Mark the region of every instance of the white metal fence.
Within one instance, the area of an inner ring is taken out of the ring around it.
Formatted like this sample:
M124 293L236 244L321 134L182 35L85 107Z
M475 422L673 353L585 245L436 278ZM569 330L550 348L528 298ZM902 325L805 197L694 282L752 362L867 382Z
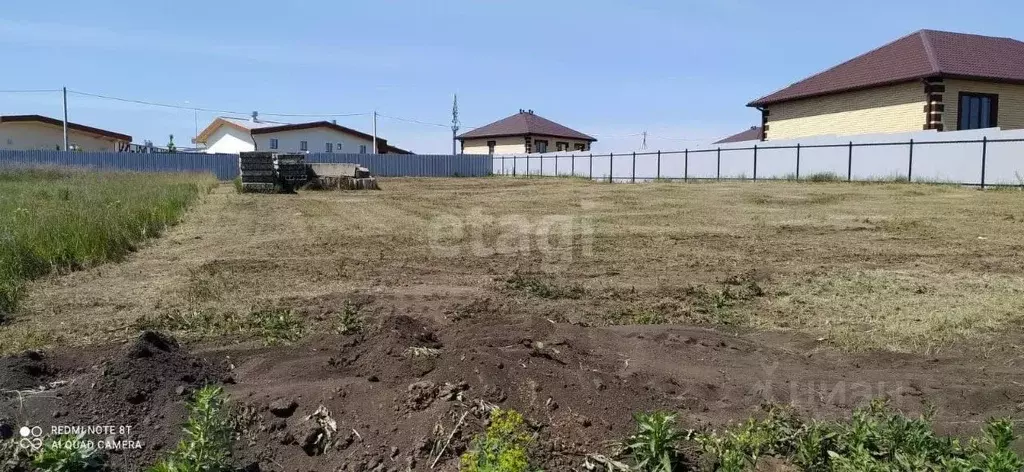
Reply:
M903 180L945 182L972 185L1024 185L1024 130L987 129L938 133L934 131L898 134L818 137L795 140L752 141L702 146L680 150L619 153L556 153L521 155L499 155L494 157L492 173L504 175L574 176L613 181L644 181L656 179L802 179L827 174L831 177L855 181L878 180Z

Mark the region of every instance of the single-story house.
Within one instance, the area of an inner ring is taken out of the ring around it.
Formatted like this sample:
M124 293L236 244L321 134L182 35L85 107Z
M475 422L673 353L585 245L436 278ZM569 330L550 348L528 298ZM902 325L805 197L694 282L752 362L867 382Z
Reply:
M507 154L540 153L562 151L590 151L592 143L598 141L592 137L537 115L531 110L520 110L518 113L462 134L458 136L464 154Z
M0 149L7 150L62 150L64 143L63 121L40 115L0 115ZM128 135L76 123L67 122L69 149L75 150L105 152L126 152L133 138Z
M784 139L820 135L844 135L931 130L957 130L991 128L1013 129L1024 128L1024 43L1015 39L930 30L920 30L751 102L747 105L762 111L762 139Z
M250 119L219 117L213 120L195 139L195 143L205 145L205 152L236 154L240 152L262 151L365 154L373 152L373 136L332 122L322 121L299 123L285 123L262 120L255 111ZM377 137L377 151L381 154L410 152L389 146L386 139Z

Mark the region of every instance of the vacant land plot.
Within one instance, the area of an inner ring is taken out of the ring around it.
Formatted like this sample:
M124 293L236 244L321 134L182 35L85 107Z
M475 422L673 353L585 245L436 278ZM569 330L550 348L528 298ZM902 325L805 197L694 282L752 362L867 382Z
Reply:
M97 350L154 328L193 342L190 352L151 336L106 352L100 361L57 358L25 382L62 378L60 372L84 372L66 397L89 399L87 403L66 402L61 417L162 424L149 440L173 444L173 419L182 415L177 386L185 391L209 379L224 381L251 421L239 430L250 448L237 454L275 470L334 470L342 459L354 470L429 469L432 461L451 471L494 404L515 409L537 422L546 470L569 470L633 428L632 412L658 410L683 412L679 423L694 427L745 418L764 402L789 403L816 417L836 417L876 396L889 397L895 406L917 412L937 406L936 427L945 432L975 433L990 416L1018 416L1024 408L1024 353L1024 193L914 184L738 183L612 185L572 179L389 179L381 192L302 192L297 195L249 195L221 186L164 237L122 261L31 282L16 317L0 329L0 351L61 345ZM329 452L303 441L309 419L332 414L341 426ZM25 407L27 417L46 419L60 401L46 396ZM97 394L126 404L113 420L94 410ZM121 461L152 461L153 451L116 456Z
M980 191L946 186L769 183L605 185L576 180L390 180L386 192L283 195L236 195L225 186L168 238L124 264L102 267L35 284L18 327L50 338L90 339L132 325L142 319L211 334L225 326L219 320L267 310L305 308L356 293L373 294L382 308L438 315L496 309L589 325L668 322L721 325L807 333L823 345L908 352L1002 346L995 339L1019 334L1024 318L1024 195L1016 191ZM60 324L75 318L71 333Z

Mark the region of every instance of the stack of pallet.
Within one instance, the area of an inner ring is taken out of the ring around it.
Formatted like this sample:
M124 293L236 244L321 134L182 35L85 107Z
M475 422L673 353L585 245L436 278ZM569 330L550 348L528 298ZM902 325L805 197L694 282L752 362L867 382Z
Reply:
M380 190L376 180L370 173L368 169L358 164L350 163L313 163L308 166L314 175L305 188L312 189Z
M305 154L292 153L290 154L276 154L276 167L277 173L283 187L290 189L297 189L309 180L309 170L305 163Z
M277 174L275 170L274 154L269 152L242 152L239 157L240 174L241 178L243 191L250 192L271 192L275 191L277 182Z

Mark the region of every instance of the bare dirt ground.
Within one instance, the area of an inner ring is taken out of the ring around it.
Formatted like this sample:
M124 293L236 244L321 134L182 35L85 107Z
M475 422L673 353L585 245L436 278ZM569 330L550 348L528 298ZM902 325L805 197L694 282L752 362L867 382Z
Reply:
M226 185L213 193L179 227L126 261L34 282L20 315L0 330L0 351L44 350L43 354L22 354L0 362L0 390L22 390L57 380L67 382L41 394L10 398L0 408L0 420L54 424L131 423L151 448L113 455L113 464L134 471L174 444L187 392L207 381L222 382L238 405L249 405L237 457L264 470L427 470L439 454L438 469L453 471L471 433L481 430L482 410L492 404L520 409L542 434L540 456L548 470L574 470L587 452L604 452L630 430L632 412L656 409L679 411L686 426L741 420L767 401L790 403L815 416L837 416L873 397L886 396L908 412L937 406L937 427L952 433L975 432L987 416L1020 416L1024 406L1024 332L1024 195L929 185L768 183L607 185L577 180L391 179L381 192L330 192L293 195L236 195ZM330 450L311 455L304 445L309 416L322 404L339 423L340 437ZM138 334L144 328L172 333L183 346ZM441 446L463 414L468 416L446 449ZM281 413L280 402L296 402L294 412Z

